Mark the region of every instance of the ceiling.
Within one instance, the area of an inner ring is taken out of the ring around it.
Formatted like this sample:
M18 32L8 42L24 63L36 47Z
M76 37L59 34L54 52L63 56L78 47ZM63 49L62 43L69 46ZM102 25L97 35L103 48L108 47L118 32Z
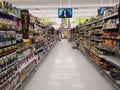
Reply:
M87 17L96 16L97 14L97 10L99 7L106 6L114 6L115 4L116 3L120 1L120 0L9 0L9 2L10 2L14 5L20 8L22 8L29 9L30 13L31 13L36 16L41 17L57 18L58 16L58 8L63 7L72 7L73 9L73 17Z

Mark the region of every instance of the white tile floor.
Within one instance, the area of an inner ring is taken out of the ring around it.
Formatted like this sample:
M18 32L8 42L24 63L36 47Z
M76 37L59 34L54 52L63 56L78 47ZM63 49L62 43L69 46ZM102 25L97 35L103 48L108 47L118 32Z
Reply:
M24 90L115 90L111 84L101 75L100 74L89 62L81 52L75 49L72 49L71 44L66 41L68 40L61 40L63 41L59 41L42 64L41 65L37 71L33 76L26 86L25 85Z

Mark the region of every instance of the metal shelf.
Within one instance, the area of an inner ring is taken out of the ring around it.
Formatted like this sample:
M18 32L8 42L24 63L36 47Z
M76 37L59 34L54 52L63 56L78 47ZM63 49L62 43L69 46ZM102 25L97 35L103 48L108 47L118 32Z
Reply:
M42 47L41 47L34 52L38 52L44 49L43 45Z
M97 32L92 34L97 35L101 35L103 34L99 32L98 34Z
M34 23L38 26L43 28L47 27L45 25Z
M37 65L35 65L37 64L33 65L24 77L20 82L20 83L24 83L24 81L28 76L29 78L30 73L34 70Z
M11 46L17 46L17 44L11 44L9 45L3 46L1 47L0 45L0 49L7 48Z
M112 56L100 55L94 52L89 50L89 49L85 47L87 49L92 53L97 56L104 59L112 64L113 64L119 68L120 68L120 57L118 56Z
M118 12L117 12L113 14L105 17L104 16L102 20L110 19L118 16Z
M35 55L30 61L31 62L29 62L20 69L18 69L18 72L20 72L24 69L37 58L36 57Z
M115 52L111 49L108 49L103 47L96 46L96 48L108 51Z
M31 45L20 49L18 47L17 52L18 52L28 49L34 46L34 44ZM23 44L24 44L24 42L20 43Z
M118 16L118 13L117 12L111 15L107 16L106 16L98 20L91 22L85 25L87 26L101 21L104 20L110 19Z
M112 64L113 64L119 68L120 68L120 57L116 56L109 56L101 55L101 59L102 58L111 63Z
M106 47L98 47L102 49L103 49L114 52L118 54L120 54L120 50L116 48L112 47L108 47L104 46Z
M116 82L119 80L115 80L108 74L111 72L103 70L102 69L102 73L111 83L117 90L120 90L120 87L118 83Z
M14 89L15 90L22 90L22 89L27 82L34 73L35 71L36 66L37 67L36 63L28 72L28 73L23 79L23 80L18 83Z
M102 28L103 25L97 25L99 26L95 26L90 29L95 29Z
M102 38L110 39L114 39L119 40L118 37L110 36L102 36Z
M116 82L120 87L120 81L117 80Z
M14 25L4 24L0 23L0 28L1 32L2 30L6 31L4 30L9 31L19 31L20 29Z
M87 47L83 46L85 48L90 51L91 50Z
M103 30L119 30L119 28L103 28Z
M18 89L21 84L22 83L18 83L15 87L14 90L18 90Z
M0 86L0 90L1 90L7 85L15 78L18 73L17 71L15 74L8 79L2 84Z
M83 35L83 37L91 37L88 35Z
M84 34L86 32L79 32L80 34Z
M17 68L17 62L12 63L15 65L13 65L5 70L6 71L0 72L0 77L4 75L8 72L15 68L16 66Z
M89 50L89 51L98 57L99 57L101 56L97 53Z
M102 40L98 39L96 39L90 38L91 41L100 42L102 42Z
M111 72L107 71L106 71L103 69L92 60L93 59L86 54L88 53L83 53L88 59L90 63L92 63L100 73L102 73L111 83L117 90L120 90L120 80L115 80L108 74ZM80 48L79 50L81 51ZM94 54L95 54L95 53L94 52Z
M86 26L99 22L103 20L104 19L98 19L100 20L96 20L87 24L86 25Z
M21 17L12 13L11 13L6 10L0 9L0 13L8 16L14 18L21 19Z
M28 73L24 78L23 80L18 83L14 89L15 90L22 90L22 89L27 82L28 82L30 78L34 73L39 66L39 65L43 60L44 58L45 60L46 55L42 58L43 59L39 61L41 62L39 62L32 67L28 72ZM55 45L56 44L56 40L55 42L50 49L47 54L48 54Z
M90 52L99 57L104 59L112 64L113 64L119 68L120 68L120 57L118 56L112 56L100 55L96 53L91 51L87 48Z
M30 54L26 56L22 55L18 56L17 58L18 62L20 62L24 61L24 59L31 55L33 52L30 53Z

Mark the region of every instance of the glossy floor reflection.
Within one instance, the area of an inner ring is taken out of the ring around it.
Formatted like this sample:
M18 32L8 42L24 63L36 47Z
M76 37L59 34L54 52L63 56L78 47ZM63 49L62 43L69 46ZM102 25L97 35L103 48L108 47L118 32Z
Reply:
M24 90L115 90L109 82L101 75L100 74L89 62L81 52L75 49L72 49L71 44L66 41L68 40L61 40L63 41L59 41L42 64L41 65L37 71L33 76L26 86L25 85Z

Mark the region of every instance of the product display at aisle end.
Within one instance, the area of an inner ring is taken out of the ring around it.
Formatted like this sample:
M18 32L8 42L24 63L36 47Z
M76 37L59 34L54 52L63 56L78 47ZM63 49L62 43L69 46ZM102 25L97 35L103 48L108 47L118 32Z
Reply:
M89 20L88 20L83 24L78 25L74 30L73 28L72 34L77 41L75 42L79 44L78 48L88 59L100 72L101 73L102 71L102 73L112 84L113 85L119 90L120 90L120 39L119 30L120 32L119 24L120 26L119 17L120 13L118 12L119 10L119 4L120 6L119 2L115 7L106 8L106 10L101 14L98 13L98 15L96 18L92 18ZM99 10L100 11L101 7Z
M30 14L30 20L28 33L28 37L27 42L25 41L23 37L22 24L21 15L21 11L19 8L13 7L13 5L8 2L4 1L1 1L0 4L0 90L17 90L21 88L30 76L30 75L34 73L36 67L39 65L40 61L44 59L50 50L55 44L57 40L56 33L53 27L51 27L51 25L44 24L43 22L40 22L40 19L35 17Z

